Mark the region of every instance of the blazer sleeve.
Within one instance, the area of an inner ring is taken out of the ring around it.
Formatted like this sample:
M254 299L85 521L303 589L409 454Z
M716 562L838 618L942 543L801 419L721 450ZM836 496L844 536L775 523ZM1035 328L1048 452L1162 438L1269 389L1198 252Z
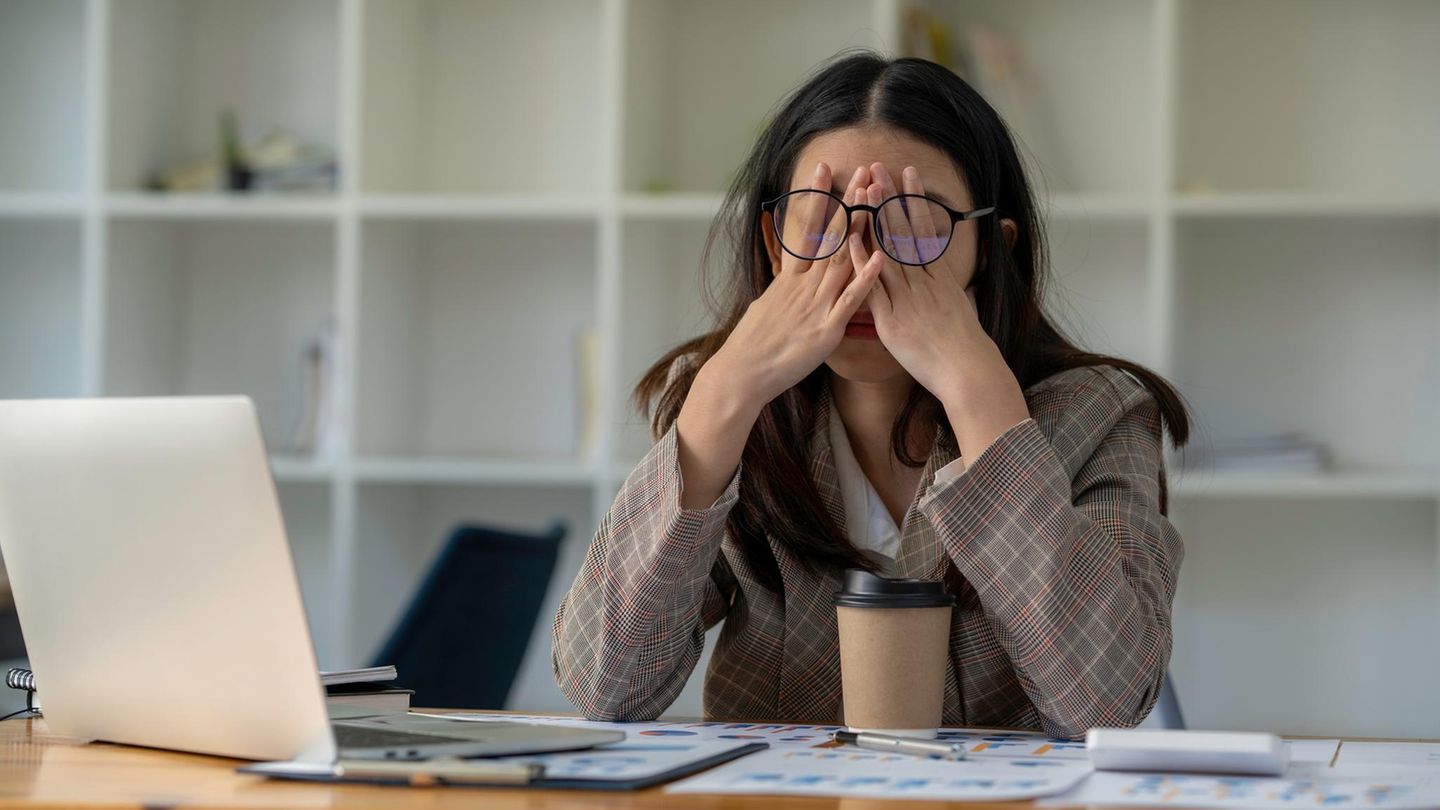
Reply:
M736 583L719 553L729 511L738 499L739 467L716 503L705 509L682 509L679 502L683 486L679 464L677 430L673 424L631 473L596 531L580 571L557 610L552 630L552 664L558 687L587 719L608 720L652 720L672 704L688 680L703 649L705 631L726 616Z
M928 492L920 506L955 565L975 589L1047 732L1058 737L1077 737L1096 726L1135 726L1147 716L1159 695L1171 651L1171 610L1183 548L1179 534L1161 510L1163 467L1161 420L1155 400L1141 388L1126 394L1103 382L1082 388L1067 407L1069 431L1103 436L1073 476L1033 418L1022 421L997 438L964 472Z

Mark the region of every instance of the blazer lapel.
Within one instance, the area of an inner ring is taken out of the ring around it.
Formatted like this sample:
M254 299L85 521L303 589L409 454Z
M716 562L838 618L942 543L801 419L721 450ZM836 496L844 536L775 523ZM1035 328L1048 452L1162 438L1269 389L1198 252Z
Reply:
M784 586L785 633L779 690L778 714L798 722L832 723L841 715L841 682L836 612L831 600L841 584L841 571L807 571L794 555L771 536L770 544L778 564ZM811 476L823 505L834 524L843 532L845 528L845 510L827 429L831 399L827 384L817 400L809 441Z
M936 471L958 458L957 454L950 452L942 446L943 427L937 434L923 470L919 488L905 516L901 531L901 546L893 569L895 577L940 580L944 578L949 559L941 547L930 522L918 509L918 504L933 484Z

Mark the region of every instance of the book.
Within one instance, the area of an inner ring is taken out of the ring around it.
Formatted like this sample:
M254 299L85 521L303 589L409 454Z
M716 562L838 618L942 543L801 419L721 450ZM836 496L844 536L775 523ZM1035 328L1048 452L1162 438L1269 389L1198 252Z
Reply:
M331 671L321 671L319 675L322 686L326 688L348 684L363 683L380 683L392 681L398 676L396 668L392 665L385 666Z
M404 713L409 711L413 690L392 687L371 683L360 683L326 688L326 702L330 705L340 705L358 708L384 713Z

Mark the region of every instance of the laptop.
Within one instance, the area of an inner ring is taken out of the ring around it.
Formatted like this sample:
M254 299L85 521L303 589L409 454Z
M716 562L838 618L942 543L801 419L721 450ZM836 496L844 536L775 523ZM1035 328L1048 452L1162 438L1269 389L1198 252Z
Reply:
M60 735L250 759L327 763L339 759L396 760L534 753L579 749L622 740L623 732L496 721L477 722L407 714L329 717L289 546L253 403L244 396L0 401L0 544L48 728Z

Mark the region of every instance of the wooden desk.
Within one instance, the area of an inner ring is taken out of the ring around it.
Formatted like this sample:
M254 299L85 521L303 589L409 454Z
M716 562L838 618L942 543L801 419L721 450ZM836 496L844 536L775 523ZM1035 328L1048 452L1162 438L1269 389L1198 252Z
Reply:
M387 810L466 808L542 810L548 808L704 808L715 810L750 808L839 808L843 810L879 810L884 807L923 810L940 807L960 807L978 810L1016 810L1020 803L970 804L900 800L750 796L671 795L659 787L637 792L606 792L485 788L440 788L418 789L377 786L310 784L269 780L235 773L238 760L100 743L87 744L47 733L44 719L14 719L0 723L0 808L25 807L131 808L149 810L164 808L371 808Z

